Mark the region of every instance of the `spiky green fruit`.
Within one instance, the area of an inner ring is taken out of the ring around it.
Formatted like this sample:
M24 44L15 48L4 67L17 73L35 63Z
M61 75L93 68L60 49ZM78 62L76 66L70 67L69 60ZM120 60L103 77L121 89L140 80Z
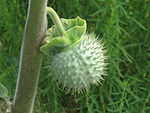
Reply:
M106 51L105 51L103 43L93 34L95 33L87 34L86 31L86 21L78 17L74 19L62 19L60 20L58 16L53 9L49 8L48 9L48 10L55 24L55 25L50 28L47 32L51 36L46 37L45 41L46 43L40 49L48 58L47 66L50 71L50 72L53 77L58 83L61 86L69 92L71 91L76 92L81 92L85 90L88 90L91 84L96 84L100 83L103 79L103 75L105 75L105 70L106 62L105 64L106 57L105 55Z
M105 59L106 59L104 46L100 40L92 33L93 34L87 34L82 36L81 40L76 44L69 47L65 49L61 52L50 56L51 61L48 67L51 71L53 76L58 83L60 85L67 89L67 91L73 90L71 91L75 92L81 92L84 90L88 90L91 84L97 84L101 82L102 79L103 81L103 75L105 75L105 65L106 67Z

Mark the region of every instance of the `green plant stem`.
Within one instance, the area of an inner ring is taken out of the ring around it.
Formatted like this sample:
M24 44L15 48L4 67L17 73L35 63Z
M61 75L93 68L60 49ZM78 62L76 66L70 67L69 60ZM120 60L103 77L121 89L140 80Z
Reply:
M47 13L50 14L51 17L54 23L57 27L57 29L59 33L60 36L62 36L65 31L65 30L61 21L59 17L55 11L50 7L47 7Z
M41 42L45 34L47 22L46 21L46 12L47 0L29 0L29 4L28 11L27 19L25 27L25 31L22 46L20 60L20 64L19 68L17 84L16 90L12 106L12 113L32 113L37 87L39 77L42 61L43 56L41 52L40 54L39 48L41 44Z

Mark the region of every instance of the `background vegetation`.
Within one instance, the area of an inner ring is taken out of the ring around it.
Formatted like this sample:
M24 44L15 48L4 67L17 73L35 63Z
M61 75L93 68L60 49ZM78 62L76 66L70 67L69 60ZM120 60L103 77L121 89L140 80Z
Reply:
M103 85L93 86L89 93L86 93L78 95L67 94L59 88L57 86L55 82L51 80L51 77L47 74L47 70L45 68L45 60L44 60L39 83L38 91L36 99L35 108L35 113L104 113L150 113L150 0L49 0L48 5L53 7L58 13L60 17L69 18L73 18L79 16L87 20L89 32L93 31L98 34L100 34L100 37L104 40L107 47L108 51L109 58L108 75L103 82ZM0 3L0 83L4 84L9 90L9 95L13 97L15 88L19 61L20 49L22 40L25 21L27 12L28 2L27 0L1 0ZM49 27L53 24L49 17Z

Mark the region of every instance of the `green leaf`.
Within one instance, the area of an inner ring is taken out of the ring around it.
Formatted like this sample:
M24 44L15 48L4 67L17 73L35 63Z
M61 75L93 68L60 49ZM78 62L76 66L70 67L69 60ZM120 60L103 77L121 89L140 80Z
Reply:
M71 45L72 44L77 42L86 31L86 22L85 20L80 18L81 17L78 17L74 19L61 19L64 27L65 29L65 34L64 32L63 36L59 36L59 34L57 30L57 26L55 25L54 25L46 31L49 36L45 38L46 44L45 44L39 49L45 54L49 54L53 51L60 51L65 48Z
M86 22L83 18L82 20L79 16L74 19L66 19L62 18L61 20L64 26L65 30L68 30L76 26L80 27L84 27L84 30L86 30Z
M80 39L84 32L85 32L83 27L79 27L78 26L74 27L70 29L64 33L64 37L67 37L65 38L70 39L71 43L75 43L76 41Z
M71 40L72 44L73 43L80 39L82 35L86 32L86 21L85 20L80 18L81 17L78 17L74 19L61 19L66 31L63 36Z
M0 83L0 98L4 99L8 98L8 91L6 87Z
M2 44L0 40L0 49L1 49L3 45Z
M51 54L52 51L57 51L57 52L62 50L64 48L69 46L70 44L69 40L66 40L66 38L61 37L58 37L51 39L49 43L44 44L40 49L43 53L47 55L50 54Z
M45 40L50 40L51 39L59 36L59 34L57 30L57 26L55 25L52 26L52 27L48 29L46 34L49 36L45 38L47 39Z

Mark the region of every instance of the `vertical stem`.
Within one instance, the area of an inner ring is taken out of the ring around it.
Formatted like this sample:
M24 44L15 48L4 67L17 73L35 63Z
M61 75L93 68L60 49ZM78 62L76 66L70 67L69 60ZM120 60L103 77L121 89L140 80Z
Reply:
M47 0L29 0L29 4L28 11L27 19L25 27L25 31L22 46L20 60L20 64L19 68L17 85L14 99L12 107L12 113L32 113L34 103L36 92L39 76L43 55L39 52L39 48L41 43L42 38L45 34L46 28L46 12Z
M57 27L58 32L61 37L65 31L65 30L61 21L59 17L55 11L50 7L47 7L47 13L50 14L51 17L54 23Z

